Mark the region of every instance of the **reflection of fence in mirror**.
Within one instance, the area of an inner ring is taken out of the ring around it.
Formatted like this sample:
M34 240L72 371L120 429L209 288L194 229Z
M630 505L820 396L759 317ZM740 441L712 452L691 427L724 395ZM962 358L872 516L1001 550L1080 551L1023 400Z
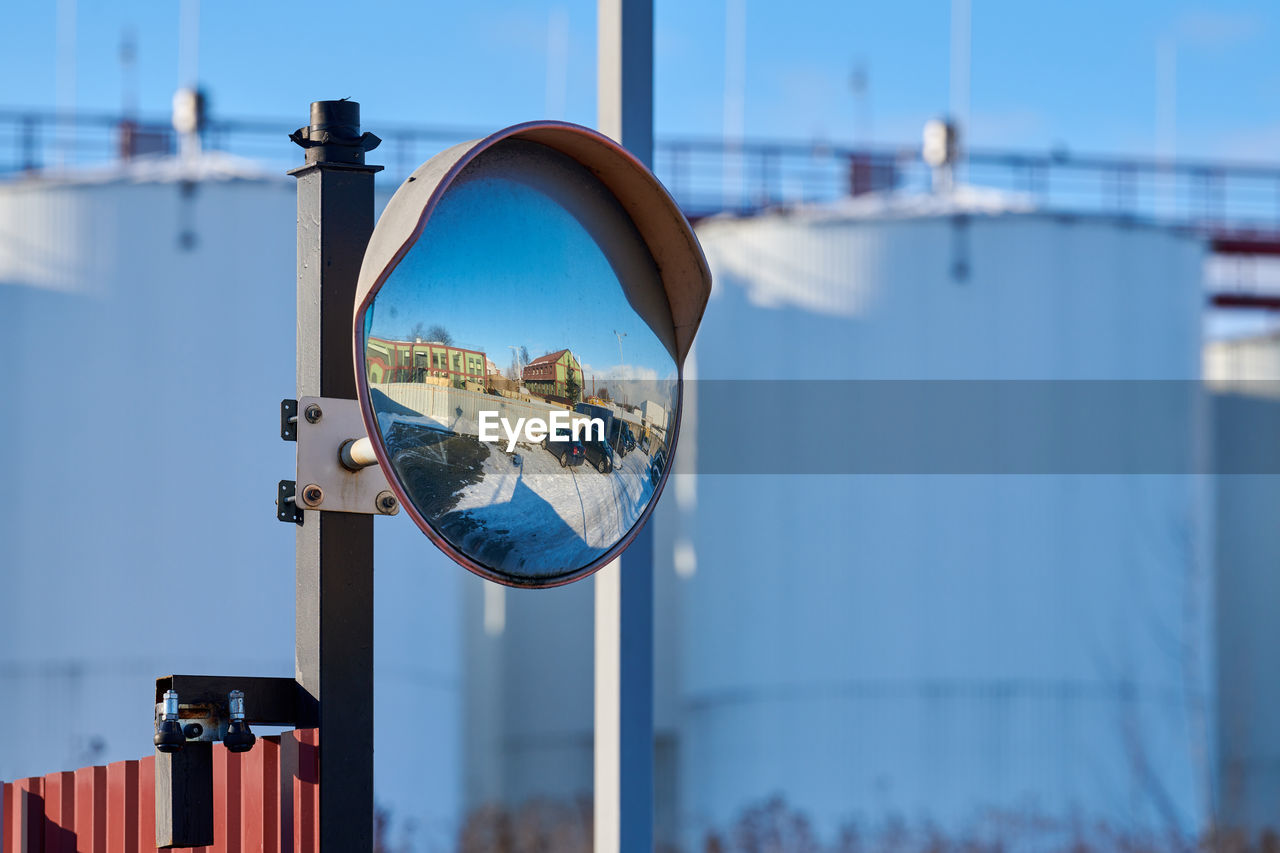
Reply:
M384 449L413 507L432 528L466 556L497 571L529 578L556 577L588 566L623 539L642 516L665 470L667 437L679 395L669 308L655 265L629 218L613 197L578 164L541 146L521 144L481 156L448 187L417 240L384 282L365 317L365 371ZM595 427L577 435L570 427L574 421L589 421ZM500 368L496 354L508 352L511 362ZM626 338L626 362L618 344Z

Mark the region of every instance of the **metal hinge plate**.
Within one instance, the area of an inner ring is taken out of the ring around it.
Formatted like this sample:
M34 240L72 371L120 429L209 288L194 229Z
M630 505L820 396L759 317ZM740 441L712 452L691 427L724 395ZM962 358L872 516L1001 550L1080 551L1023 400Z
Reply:
M345 441L364 437L366 432L358 401L338 398L302 397L297 402L296 434L297 438L297 479L295 505L300 510L332 511L365 514L396 515L399 511L399 505L380 466L376 465L352 472L341 464L340 451Z
M288 441L297 441L297 429L296 424L298 412L298 400L290 399L281 400L280 423L280 434L282 439Z
M289 522L299 524L303 524L303 512L296 504L295 492L296 488L296 482L292 480L279 481L276 501L277 509L277 519L282 522Z

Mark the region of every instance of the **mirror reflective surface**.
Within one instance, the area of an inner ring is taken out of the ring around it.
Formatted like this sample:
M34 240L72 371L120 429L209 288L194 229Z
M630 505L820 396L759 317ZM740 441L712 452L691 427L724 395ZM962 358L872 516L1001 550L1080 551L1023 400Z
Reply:
M548 585L579 575L626 539L654 498L663 479L679 411L680 383L670 309L654 259L614 195L577 161L537 143L507 138L482 152L448 183L421 231L367 304L360 322L368 395L392 478L398 479L410 508L437 538L498 580L519 585Z

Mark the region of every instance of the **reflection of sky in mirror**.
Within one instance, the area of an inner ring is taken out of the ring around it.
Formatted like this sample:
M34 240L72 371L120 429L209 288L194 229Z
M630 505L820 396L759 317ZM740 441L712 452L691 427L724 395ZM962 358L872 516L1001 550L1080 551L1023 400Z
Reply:
M512 360L512 347L527 346L531 359L568 347L582 364L588 388L592 379L671 380L677 373L670 354L628 302L606 255L574 215L537 188L495 174L478 174L455 182L433 213L421 238L390 275L372 307L371 336L405 340L416 325L445 327L457 346L483 351L504 372ZM621 333L621 360L616 332Z

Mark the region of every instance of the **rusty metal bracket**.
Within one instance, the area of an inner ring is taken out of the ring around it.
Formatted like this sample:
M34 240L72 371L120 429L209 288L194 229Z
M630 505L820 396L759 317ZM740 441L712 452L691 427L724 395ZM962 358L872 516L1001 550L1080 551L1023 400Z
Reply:
M231 690L240 690L245 694L246 721L252 724L302 727L314 724L314 714L307 706L310 700L299 688L294 677L220 676L174 674L156 679L155 695L157 706L162 705L165 691L174 690L179 694L180 717L184 722L189 719L201 720L199 714L207 710L210 717L224 724L229 718L228 697Z
M394 515L399 512L399 505L383 471L376 465L353 471L342 465L341 450L346 441L365 437L366 432L358 401L341 398L303 397L297 401L297 485L293 505L299 509L369 514Z
M190 703L179 701L179 723L187 742L221 742L227 731L229 721L225 698L221 703ZM164 713L164 702L158 702L155 707L156 721L160 720Z

